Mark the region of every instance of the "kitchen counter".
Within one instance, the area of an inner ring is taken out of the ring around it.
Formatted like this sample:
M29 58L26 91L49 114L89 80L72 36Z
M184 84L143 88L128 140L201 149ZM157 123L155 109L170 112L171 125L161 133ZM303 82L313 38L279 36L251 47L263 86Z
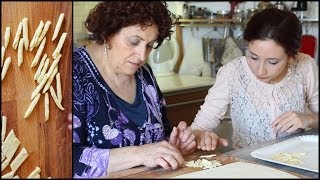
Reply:
M268 162L256 159L250 156L251 152L257 149L268 146L275 143L283 141L287 139L302 135L318 135L318 130L310 130L304 132L288 136L288 137L281 138L254 146L244 148L232 151L222 154L218 152L214 151L203 151L197 150L192 154L184 157L186 161L198 159L200 155L216 154L218 155L214 158L218 160L223 164L227 164L238 161L254 163L264 165L268 167L272 167L292 174L297 176L301 178L319 178L318 173L313 172L273 163ZM201 169L197 168L183 167L176 170L166 170L160 167L154 168L148 168L144 166L139 166L137 167L117 172L111 173L103 177L104 178L155 178L153 177L162 178L167 178L171 177L201 170Z
M215 80L214 78L210 77L203 77L192 75L183 75L175 74L171 76L156 77L156 79L162 93L164 93L176 91L187 90L197 88L212 86Z

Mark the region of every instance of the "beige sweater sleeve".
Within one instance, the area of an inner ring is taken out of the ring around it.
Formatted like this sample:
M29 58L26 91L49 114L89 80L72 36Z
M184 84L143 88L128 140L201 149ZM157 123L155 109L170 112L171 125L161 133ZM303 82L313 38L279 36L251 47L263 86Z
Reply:
M310 110L313 112L318 112L319 110L319 68L316 62L313 58L309 57L307 61L308 66L307 66L306 82L306 101Z
M205 100L204 104L200 106L200 109L197 114L192 125L191 124L192 129L198 129L202 130L213 131L214 128L216 128L225 114L228 108L228 106L230 102L228 82L228 76L232 74L232 68L229 66L225 65L219 69L214 85L210 88L206 97Z

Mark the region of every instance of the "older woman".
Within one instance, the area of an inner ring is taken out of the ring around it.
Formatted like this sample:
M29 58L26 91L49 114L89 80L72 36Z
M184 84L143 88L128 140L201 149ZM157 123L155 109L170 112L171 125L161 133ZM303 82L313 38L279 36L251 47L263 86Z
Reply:
M86 21L86 27L93 35L96 41L89 45L78 49L74 52L73 60L73 177L95 177L141 165L152 167L160 166L166 169L171 168L176 169L184 164L183 154L193 153L195 147L195 137L192 133L191 128L187 126L185 122L180 122L178 127L171 128L165 112L165 101L161 93L151 69L146 63L146 58L153 48L159 47L165 38L170 37L171 33L172 21L165 2L140 2L106 1L98 4L90 13Z

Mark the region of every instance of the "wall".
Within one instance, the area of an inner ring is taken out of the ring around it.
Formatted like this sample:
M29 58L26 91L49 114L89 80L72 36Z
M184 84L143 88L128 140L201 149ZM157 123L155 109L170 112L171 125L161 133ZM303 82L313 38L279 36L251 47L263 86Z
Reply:
M221 27L217 28L209 27L183 27L182 33L183 35L184 54L183 61L181 65L179 73L182 74L189 74L201 76L210 76L210 64L203 61L202 48L202 37L223 38L224 34L224 29ZM194 5L197 7L205 7L212 12L216 12L218 10L230 10L230 6L229 1L210 2L182 1L172 1L168 2L169 10L176 15L182 15L182 7L185 2L189 5L187 6ZM319 23L318 22L314 23L302 23L304 31L303 35L306 34L306 29L308 29L308 33L316 37L316 49L315 58L318 63L319 30ZM307 13L305 13L308 18L314 19L318 19L318 2L308 2L308 9ZM256 8L260 1L251 1L249 2L243 2L237 5L238 7L246 12L246 9L252 8ZM243 28L237 27L234 31L234 37L236 38L242 34ZM296 1L286 1L284 3L286 7L290 8L296 6ZM275 1L269 1L274 5Z
M224 33L224 29L220 27L216 29L209 27L183 27L183 32L184 55L183 62L180 68L180 74L191 74L201 76L210 76L210 64L203 61L202 48L202 42L201 38L203 37L222 38ZM87 36L87 32L84 26L84 22L89 13L90 9L94 8L99 1L94 1L90 2L73 2L73 24L73 28L74 40L82 39ZM230 10L230 5L228 1L223 1L213 2L207 1L203 2L195 1L188 1L188 5L194 5L197 7L205 7L212 12L216 12L218 10ZM182 9L183 5L187 1L168 1L168 7L171 12L177 15L182 15ZM308 27L308 33L313 35L317 38L317 42L316 47L318 47L319 39L319 23L303 23L303 27ZM309 10L307 14L308 17L318 19L318 2L308 2L308 8ZM252 1L248 2L243 2L238 5L239 8L245 10L251 8L257 7L259 1ZM236 38L242 34L242 30L239 26L234 31L234 37ZM285 3L286 7L290 7L294 6L295 1L288 1L283 3ZM316 53L315 58L318 62L318 48L316 48ZM275 0L270 2L274 4ZM304 29L304 33L306 33L305 28ZM173 37L176 35L174 33Z
M90 10L95 7L95 6L99 1L81 2L74 1L73 4L73 36L74 40L82 39L85 38L87 31L84 25L84 21L85 21L87 16L88 16Z

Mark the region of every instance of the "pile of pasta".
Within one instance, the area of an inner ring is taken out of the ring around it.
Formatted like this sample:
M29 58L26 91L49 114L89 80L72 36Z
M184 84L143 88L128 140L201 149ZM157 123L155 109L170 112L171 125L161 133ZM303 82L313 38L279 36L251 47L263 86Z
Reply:
M271 158L274 160L285 163L292 165L298 165L303 164L303 161L302 160L307 153L300 153L302 152L296 153L288 153L280 152L282 153L277 153Z
M53 53L51 55L53 60L50 64L50 59L47 54L43 52L44 51L47 39L46 35L52 22L50 20L45 23L41 20L29 44L28 29L28 18L23 18L18 27L11 47L17 52L17 60L19 69L24 60L23 54L32 51L37 47L37 51L31 64L31 68L37 68L33 78L37 85L36 86L31 95L31 102L29 106L25 111L24 118L27 119L33 111L42 95L44 95L45 121L48 121L49 117L49 96L48 91L49 91L57 107L63 111L64 109L62 105L62 94L60 74L58 68L58 64L63 55L60 53L67 36L66 32L63 31ZM3 172L8 166L10 164L11 171L8 173L1 176L3 178L19 178L19 176L15 174L18 169L28 156L27 150L23 147L13 160L13 158L20 144L19 140L16 136L13 129L8 133L5 139L6 131L7 118L2 115L2 123L1 140L2 144L1 151L1 172ZM4 44L2 45L1 56L1 82L8 78L6 75L11 63L11 56L5 58L6 51L9 47L11 27L6 27L4 38ZM52 38L52 42L58 37L64 18L64 14L60 13ZM34 172L33 170L27 178L40 178L40 173L41 171L40 167L35 167ZM53 85L54 78L56 81L56 91Z
M223 165L220 162L220 161L213 159L214 160L210 160L211 157L215 157L216 155L217 154L213 154L211 155L206 155L200 156L196 161L190 160L192 161L187 161L186 164L187 167L192 167L196 168L209 169L217 167ZM207 158L209 159L206 159Z
M13 158L20 144L19 140L16 136L13 130L13 129L9 132L6 138L5 139L6 131L7 118L6 116L2 116L2 121L1 142L2 143L1 150L1 172L3 173L4 169L10 164L11 171L1 176L1 178L21 178L17 175L15 175L16 172L23 162L27 159L28 155L28 154L27 150L23 147L19 153L18 153L14 159ZM41 170L39 167L35 167L35 169L31 172L27 178L40 178L40 174Z
M23 18L18 27L14 38L12 46L17 52L18 66L20 67L24 60L23 58L24 50L27 51L27 50L31 51L35 48L38 47L36 54L31 64L31 68L38 67L34 75L34 79L38 84L35 88L31 95L31 102L29 106L24 115L24 119L28 118L34 109L40 98L41 94L44 94L45 114L45 122L49 119L49 100L48 89L56 105L60 110L64 110L62 104L62 98L61 81L60 74L58 68L58 64L62 56L60 52L66 39L67 33L63 32L57 45L52 55L53 61L50 66L50 59L46 53L42 54L47 40L46 35L49 28L51 24L51 20L45 23L41 20L30 43L29 44L28 29L28 18ZM1 64L2 70L1 75L2 77L1 82L5 79L7 72L11 62L11 57L9 56L4 60L6 50L8 46L10 38L10 27L6 27L4 38L4 46L2 46L1 57ZM62 12L59 17L52 38L53 42L58 36L64 18L64 14ZM56 92L54 88L53 89L52 83L55 78L56 80ZM22 37L20 38L21 33L22 33ZM42 57L40 61L41 55Z

